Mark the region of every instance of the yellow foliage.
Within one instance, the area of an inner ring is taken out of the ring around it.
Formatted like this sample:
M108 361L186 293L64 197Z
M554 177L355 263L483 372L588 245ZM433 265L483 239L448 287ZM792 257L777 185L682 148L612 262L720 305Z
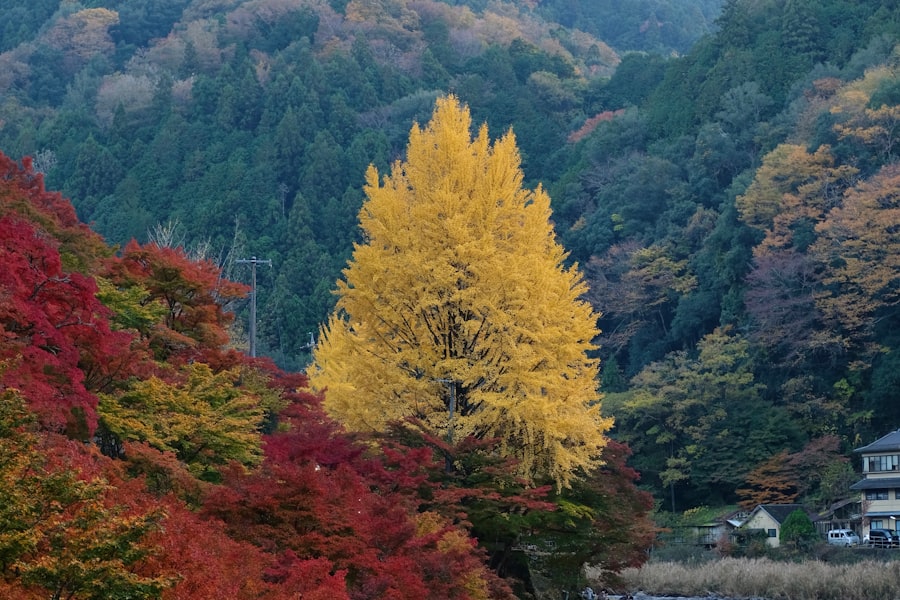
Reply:
M830 147L824 144L811 154L802 146L782 143L765 157L753 181L744 194L737 197L736 202L743 221L751 226L766 231L766 239L755 251L763 252L776 248L784 248L793 245L794 225L800 221L807 220L815 222L823 217L829 209L840 201L840 196L858 170L848 165L836 165Z
M459 529L447 529L437 542L437 549L444 554L453 553L465 555L471 551L473 542L471 537ZM469 598L473 600L487 600L491 597L483 569L480 568L468 571L463 577L462 584ZM415 519L417 536L428 536L448 527L447 519L434 512L427 511L416 515Z
M84 61L88 60L99 53L110 54L114 51L115 47L109 32L110 27L119 23L119 16L117 12L103 8L92 8L82 10L61 19L46 33L48 42L55 47L62 49Z
M338 287L339 302L321 337L310 372L312 386L327 390L325 408L352 430L383 430L390 421L416 415L434 430L459 440L467 435L500 437L504 451L519 458L525 476L549 477L564 486L583 469L596 465L611 421L601 416L596 385L598 362L587 355L594 349L597 316L582 296L587 289L577 268L564 267L565 252L555 239L550 220L550 199L542 189L523 190L518 150L511 132L491 144L485 125L473 139L469 111L452 96L438 101L431 123L411 129L406 162L397 161L383 181L373 166L367 171L366 200L359 215L366 243L358 245Z
M257 394L236 384L242 375L238 368L214 374L208 365L195 363L186 367L186 382L173 385L155 377L134 383L130 389L117 396L101 395L99 406L102 427L121 441L142 441L161 451L172 452L196 474L201 475L218 465L234 460L246 465L256 465L262 458L260 428L264 415L263 404ZM266 403L276 406L273 398L267 398Z
M891 163L867 180L862 181L845 193L842 206L834 208L825 220L815 227L819 237L811 250L822 264L833 265L823 280L824 287L816 296L816 304L827 316L836 320L849 332L867 333L874 324L873 316L881 307L900 305L900 197L897 193L900 182L900 166Z
M843 88L838 94L836 103L830 111L840 119L834 126L834 130L843 138L848 137L854 138L860 142L877 150L884 156L892 156L898 130L900 132L900 106L883 104L877 107L869 106L873 94L884 81L894 81L897 75L888 67L883 66L868 70L863 78Z

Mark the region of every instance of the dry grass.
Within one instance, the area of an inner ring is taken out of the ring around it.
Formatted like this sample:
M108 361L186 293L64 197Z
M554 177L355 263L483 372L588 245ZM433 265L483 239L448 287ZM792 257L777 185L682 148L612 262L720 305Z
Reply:
M671 562L650 562L640 569L629 569L622 574L627 587L632 591L641 590L649 594L693 596L704 596L711 594L734 598L765 598L769 600L881 600L900 599L900 561L865 561L854 564L833 564L813 560L795 563L778 562L763 558L725 558L702 564L688 565Z

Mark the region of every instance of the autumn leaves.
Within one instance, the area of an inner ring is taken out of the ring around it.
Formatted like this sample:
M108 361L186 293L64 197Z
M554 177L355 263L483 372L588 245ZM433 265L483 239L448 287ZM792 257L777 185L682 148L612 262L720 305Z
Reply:
M599 547L588 540L610 534L596 509L612 488L629 496L627 511L607 506L604 513L624 536L605 545L630 564L641 559L628 548L652 532L645 519L649 497L637 491L620 452L597 470L610 421L600 415L596 360L590 357L596 316L581 296L586 290L576 269L563 266L564 251L553 239L546 193L523 190L513 135L490 145L485 128L471 141L468 111L450 97L440 102L431 125L413 131L408 158L381 183L371 170L361 217L370 244L359 246L342 282L339 307L316 354L313 376L325 392L330 411L352 429L379 430L362 445L322 411L321 398L306 391L306 376L283 373L265 360L251 360L228 346L229 315L222 305L245 294L246 287L222 280L214 264L190 261L180 249L130 243L116 253L78 221L67 201L44 190L39 177L0 154L0 279L0 558L0 596L23 598L247 598L277 600L292 598L510 598L502 567L490 570L475 537L490 536L499 565L522 534L546 531L582 550ZM573 553L572 573L597 555ZM448 413L451 389L456 414Z
M563 486L597 464L611 421L600 414L596 361L590 357L596 332L596 316L581 295L587 290L576 268L563 266L564 252L553 236L548 197L542 190L524 191L515 140L511 133L491 144L485 126L472 139L469 111L452 96L438 101L431 123L413 128L405 162L397 162L382 180L374 167L368 173L360 219L366 244L358 245L339 285L337 310L325 329L310 372L313 386L325 391L326 409L350 428L363 431L382 430L393 420L417 416L434 432L452 431L455 440L470 436L499 438L504 452L519 459L522 474L531 479L548 478Z

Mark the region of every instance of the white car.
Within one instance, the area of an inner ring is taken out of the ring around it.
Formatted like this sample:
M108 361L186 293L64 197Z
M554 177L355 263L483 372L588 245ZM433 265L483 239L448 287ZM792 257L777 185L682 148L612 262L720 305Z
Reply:
M849 529L835 529L827 532L826 537L827 543L831 545L846 546L856 546L860 544L860 538L856 533Z

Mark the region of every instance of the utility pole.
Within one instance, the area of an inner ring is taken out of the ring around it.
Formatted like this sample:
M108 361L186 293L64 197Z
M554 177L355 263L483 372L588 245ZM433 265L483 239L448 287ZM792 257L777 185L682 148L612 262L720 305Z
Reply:
M250 264L252 274L251 285L249 331L249 353L251 358L256 358L256 309L257 305L256 300L256 268L257 264L266 264L271 267L273 262L268 259L258 259L254 256L249 259L237 259L235 262L239 264Z

